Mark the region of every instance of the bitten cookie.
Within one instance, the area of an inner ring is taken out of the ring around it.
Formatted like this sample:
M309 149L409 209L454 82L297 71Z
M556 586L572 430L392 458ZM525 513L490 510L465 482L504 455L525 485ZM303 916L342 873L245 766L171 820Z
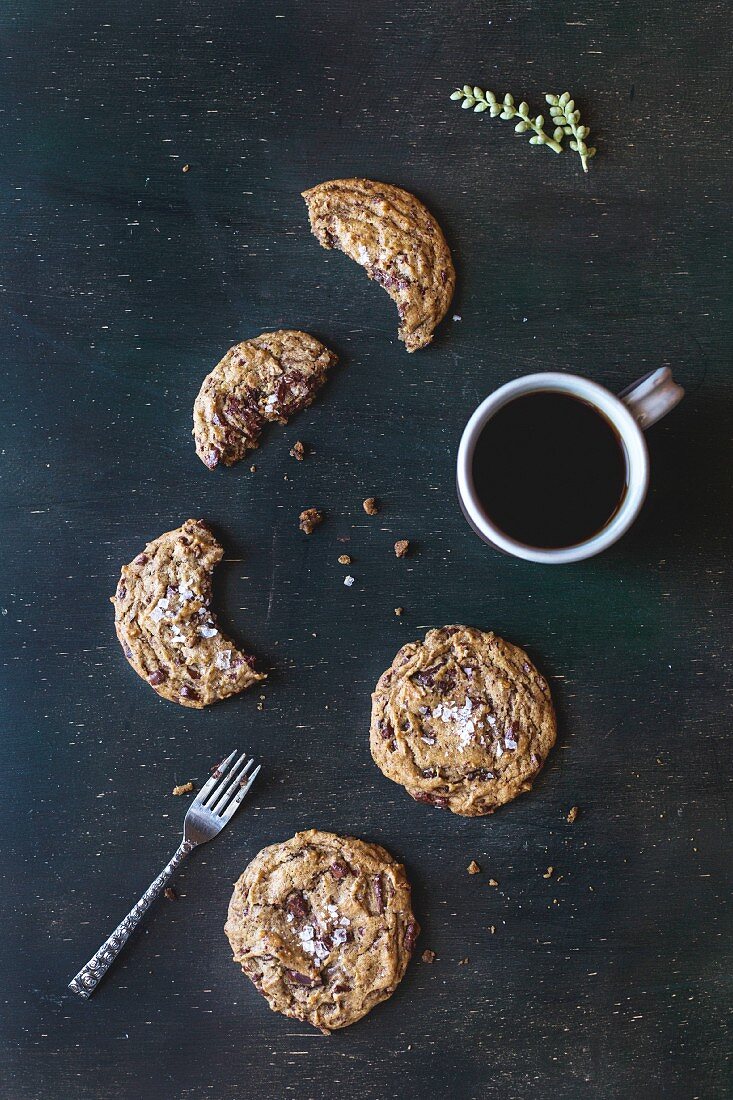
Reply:
M308 1022L326 1032L352 1024L393 993L404 974L420 929L411 909L410 890L403 867L383 848L371 843L312 829L260 851L236 883L225 928L235 960L275 1011Z
M115 595L111 598L115 608L115 628L125 655L135 671L163 697L189 707L200 708L243 690L266 677L254 671L254 658L237 650L220 632L210 608L212 571L223 555L223 549L203 521L189 519L179 528L163 534L146 545L144 550L129 565L123 566Z
M370 743L373 759L388 778L402 785L415 800L467 816L485 815L530 789L556 739L556 722L548 685L522 650L491 633L464 626L448 626L428 631L424 641L405 644L379 680L372 698Z
M449 249L439 225L424 205L408 192L392 185L365 179L352 178L325 182L304 192L312 231L325 249L339 248L364 268L368 276L384 288L396 304L400 318L398 334L409 352L422 348L432 340L434 330L449 308L455 285L455 273Z
M261 432L266 422L287 423L289 417L312 403L316 393L326 380L327 370L337 362L337 356L311 335L301 331L282 330L261 335L233 346L204 380L194 405L194 435L197 455L211 470L219 463L232 465L258 446Z

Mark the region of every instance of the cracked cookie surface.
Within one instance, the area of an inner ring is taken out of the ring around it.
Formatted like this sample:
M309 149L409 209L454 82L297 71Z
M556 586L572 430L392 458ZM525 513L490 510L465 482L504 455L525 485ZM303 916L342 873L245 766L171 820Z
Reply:
M324 248L338 248L364 268L369 278L379 283L395 302L400 318L398 334L409 352L422 348L432 340L434 330L449 308L455 285L455 273L448 245L436 220L423 204L410 193L392 185L361 178L327 181L304 192L312 231Z
M115 609L115 628L126 657L139 676L144 679L164 698L197 709L242 691L266 677L254 670L254 657L239 651L221 634L210 607L212 569L223 557L223 549L203 521L189 519L179 528L165 533L147 544L144 550L129 565L123 566L115 594L111 599Z
M213 469L219 464L232 465L259 446L259 437L265 424L271 422L287 423L291 416L311 404L318 390L325 382L328 369L337 362L337 356L310 334L294 330L281 330L263 334L233 346L205 379L194 404L194 435L197 454L208 468Z
M463 626L449 626L428 631L424 641L405 644L377 683L372 699L370 746L374 761L388 778L402 785L415 800L466 816L486 815L531 787L556 739L556 723L549 687L523 651L494 634Z
M404 974L420 929L411 910L410 889L403 867L380 845L311 829L260 851L236 883L225 928L235 960L276 1012L310 1023L325 1032L352 1024L393 993Z

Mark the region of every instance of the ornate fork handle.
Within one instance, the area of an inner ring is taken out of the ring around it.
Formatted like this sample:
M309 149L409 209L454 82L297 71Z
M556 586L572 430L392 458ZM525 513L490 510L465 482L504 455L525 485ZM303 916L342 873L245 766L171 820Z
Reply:
M183 841L169 862L141 897L133 908L89 961L70 982L68 988L84 998L90 997L118 954L149 908L162 891L182 862L196 845L191 841Z

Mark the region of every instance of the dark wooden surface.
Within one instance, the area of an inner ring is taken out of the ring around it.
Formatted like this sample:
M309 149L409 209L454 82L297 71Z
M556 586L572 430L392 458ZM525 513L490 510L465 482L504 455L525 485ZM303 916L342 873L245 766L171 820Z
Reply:
M2 599L2 1094L14 1100L281 1097L721 1098L728 1093L726 1012L730 999L730 830L726 813L730 749L730 335L726 317L730 84L728 5L613 2L406 3L273 0L269 3L6 0L0 13L1 46ZM654 485L642 518L622 543L598 560L554 570L505 558L484 547L463 523L454 495L454 457L462 426L477 401L502 382L537 368L578 370L614 389L666 362L689 391L684 404L650 434ZM361 1023L329 1038L271 1013L232 963L222 930L231 884L259 848L311 825L378 840L406 862L433 967L415 961L395 996ZM493 629L526 647L554 684L561 739L535 792L486 820L463 820L413 803L373 767L368 750L369 692L399 646L434 625L459 621ZM228 551L215 583L222 622L271 669L261 712L256 691L197 714L158 700L129 669L115 640L109 598L120 568L147 540L192 515L210 519ZM453 248L460 282L452 313L429 350L408 357L396 340L393 304L344 257L322 251L309 233L300 190L324 179L357 173L413 189L439 218ZM194 455L190 409L202 377L233 342L279 326L305 327L328 341L343 359L315 407L266 439L255 464L209 474ZM237 744L266 762L246 813L180 875L180 901L160 903L90 1004L65 994L66 984L176 847L184 807L169 792ZM572 90L592 127L600 152L586 178L574 157L531 148L505 124L462 112L447 96L464 79L540 102L543 90ZM304 505L324 507L328 521L308 540L296 528ZM397 562L390 547L401 536L415 541L416 556ZM316 452L300 466L287 453L297 437ZM374 493L385 503L379 517L366 519L360 501ZM336 559L346 548L354 558L351 590Z

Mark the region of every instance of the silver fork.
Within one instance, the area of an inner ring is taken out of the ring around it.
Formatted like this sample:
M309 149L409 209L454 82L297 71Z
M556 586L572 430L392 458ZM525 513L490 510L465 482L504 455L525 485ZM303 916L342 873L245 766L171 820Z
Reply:
M237 750L219 764L190 806L185 816L183 841L165 868L151 884L130 912L95 954L70 982L68 988L84 998L89 998L148 909L163 890L179 866L194 848L213 839L231 819L243 801L261 769L261 764L249 774L254 761L250 759L243 765L246 753L241 755L232 766L232 762L237 755Z

